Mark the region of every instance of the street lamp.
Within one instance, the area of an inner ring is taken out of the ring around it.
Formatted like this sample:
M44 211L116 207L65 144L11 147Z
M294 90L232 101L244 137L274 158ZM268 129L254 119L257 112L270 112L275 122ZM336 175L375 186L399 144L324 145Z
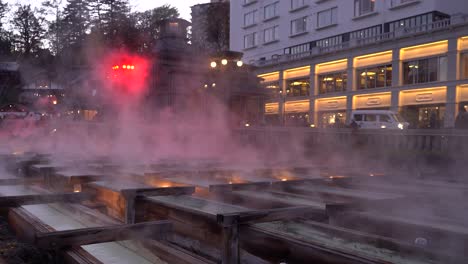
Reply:
M243 66L243 62L240 60L238 61L236 62L238 63L236 63L238 67L242 67Z
M227 65L228 61L227 59L222 59L221 62L222 65Z
M212 68L216 68L217 66L217 64L214 60L213 63L212 61L210 65L211 67Z

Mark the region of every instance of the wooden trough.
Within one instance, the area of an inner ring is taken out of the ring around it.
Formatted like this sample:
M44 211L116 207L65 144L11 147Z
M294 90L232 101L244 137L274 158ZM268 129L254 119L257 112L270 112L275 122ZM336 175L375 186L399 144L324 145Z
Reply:
M432 204L422 198L437 191L456 190L457 194L441 195L435 205L444 207L468 193L466 187L432 182L386 181L386 176L366 173L359 175L336 174L314 166L289 169L285 168L262 168L245 171L208 162L180 164L172 162L121 168L103 159L101 163L88 161L67 163L29 163L32 181L23 181L21 177L8 179L2 184L0 179L0 207L9 209L9 223L20 237L42 249L64 257L66 263L222 263L227 264L250 263L429 263L465 263L468 241L468 232L463 226L464 217L449 218L450 214L442 214L423 221L411 214L397 214L397 209L411 211ZM14 184L6 186L7 180ZM444 243L451 249L445 250ZM417 186L424 186L422 191Z

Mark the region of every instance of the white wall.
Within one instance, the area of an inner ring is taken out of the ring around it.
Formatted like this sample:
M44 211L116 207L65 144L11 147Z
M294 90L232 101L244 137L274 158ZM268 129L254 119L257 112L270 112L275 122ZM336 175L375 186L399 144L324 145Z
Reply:
M290 0L279 0L278 18L267 22L263 22L263 7L278 0L259 0L255 3L247 6L242 6L243 0L236 1L231 1L231 24L230 49L232 50L244 52L244 61L248 62L249 60L264 57L269 60L273 54L283 54L284 48L332 36L369 27L391 21L433 11L438 11L449 14L462 13L468 14L468 5L467 0L421 0L414 4L395 9L389 9L391 0L380 0L376 1L376 14L358 19L354 18L354 0L327 0L317 3L317 0L307 0L309 7L295 12L290 12ZM338 22L336 26L322 29L316 29L317 21L317 13L321 11L338 5ZM290 37L290 21L304 16L308 16L308 33L297 37ZM279 42L263 45L263 30L275 25L279 25ZM243 29L243 24L244 14L254 9L258 10L258 21L256 26L245 29ZM259 40L259 45L255 48L244 51L244 36L253 32L257 32Z

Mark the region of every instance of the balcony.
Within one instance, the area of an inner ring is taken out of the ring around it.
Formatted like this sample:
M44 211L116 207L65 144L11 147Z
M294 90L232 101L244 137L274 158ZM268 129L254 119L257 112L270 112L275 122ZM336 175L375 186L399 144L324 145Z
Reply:
M434 22L430 24L415 26L417 27L402 27L393 32L382 33L382 34L370 37L353 39L347 42L340 43L336 45L323 47L315 47L308 51L300 53L293 54L273 55L271 59L267 60L258 60L252 63L256 66L262 67L285 63L321 55L342 51L353 48L393 41L397 40L397 39L409 37L425 33L440 31L445 30L451 27L455 24L467 24L468 20L466 17L461 18L457 17L452 17L452 19L447 19Z

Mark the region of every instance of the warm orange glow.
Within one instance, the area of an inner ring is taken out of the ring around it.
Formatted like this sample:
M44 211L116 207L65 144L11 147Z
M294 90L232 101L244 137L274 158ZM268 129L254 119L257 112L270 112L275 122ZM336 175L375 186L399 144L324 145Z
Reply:
M265 114L278 114L279 112L279 103L269 103L265 104Z
M306 77L310 75L310 66L303 66L305 67L300 67L296 68L288 69L284 71L284 77L285 79L289 79L299 77Z
M289 179L284 178L280 180L284 182L288 180Z
M336 175L334 176L329 176L329 179L339 179L346 178L346 176Z
M457 103L461 102L468 101L468 85L461 85L457 87L457 94L456 99Z
M262 82L269 82L278 81L280 73L278 72L270 72L272 73L268 73L257 75L258 78L262 78L263 79Z
M316 74L326 73L329 72L345 70L347 67L347 59L343 59L339 60L318 64L316 66Z
M346 108L346 103L347 99L344 95L343 97L336 97L320 99L316 99L315 108L316 106L316 112L322 111L339 110L345 110Z
M308 100L304 100L300 101L290 101L285 103L285 112L288 113L296 113L309 112L310 105L310 101Z
M414 89L410 90L400 91L399 102L399 106L428 104L445 103L446 101L446 91L447 87L443 86L441 87L428 88L418 89Z
M125 65L123 65L122 68L125 69L128 67Z
M353 109L369 108L382 107L390 107L391 105L391 93L389 92L387 93L377 93L373 94L357 95L353 97Z
M73 187L73 192L77 193L82 191L82 187L81 184L75 184Z
M416 58L429 56L446 53L448 50L448 40L443 40L445 41L441 41L423 44L409 47L401 49L400 52L400 59L403 60L407 60Z
M52 103L55 105L58 103L57 100L53 100Z
M365 55L354 58L354 67L358 68L361 67L380 64L389 63L392 61L392 51L384 51L386 52L382 52L370 54Z

